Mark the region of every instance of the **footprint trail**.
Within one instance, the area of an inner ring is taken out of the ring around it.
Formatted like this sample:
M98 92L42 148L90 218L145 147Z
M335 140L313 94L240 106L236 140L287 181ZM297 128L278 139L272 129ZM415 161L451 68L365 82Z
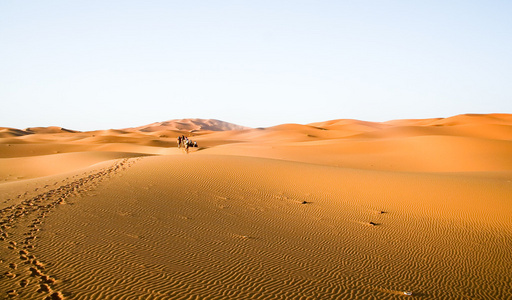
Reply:
M9 206L0 210L0 299L65 299L66 292L59 291L59 284L63 279L52 276L51 262L45 263L36 256L38 235L46 217L60 205L66 204L67 200L84 192L91 191L103 181L126 169L141 158L131 159L127 158L117 161L108 167L74 176L56 185L56 187L32 197L25 193L16 197L22 200L19 204Z

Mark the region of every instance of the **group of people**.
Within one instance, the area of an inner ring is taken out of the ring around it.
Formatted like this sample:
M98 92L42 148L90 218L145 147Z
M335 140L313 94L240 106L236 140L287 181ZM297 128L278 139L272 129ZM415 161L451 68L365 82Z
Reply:
M183 136L179 136L177 139L178 148L182 148L188 153L190 147L198 147L197 142L195 141L190 140L189 138L182 135Z

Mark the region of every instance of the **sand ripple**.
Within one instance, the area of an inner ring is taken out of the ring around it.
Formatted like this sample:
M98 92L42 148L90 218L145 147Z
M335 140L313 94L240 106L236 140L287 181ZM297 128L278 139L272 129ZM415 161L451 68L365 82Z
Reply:
M48 216L39 235L37 254L58 279L62 278L59 288L72 299L394 299L405 291L412 291L413 296L425 299L473 298L480 299L505 299L512 296L509 290L512 232L505 222L508 212L496 213L493 218L486 218L486 209L503 200L499 193L485 199L488 207L478 211L461 207L452 213L444 198L433 198L430 189L440 184L428 176L390 175L386 173L354 171L316 165L255 158L212 156L145 157L132 167L96 187L94 196L85 194L71 206L62 205ZM457 193L465 193L467 201L482 201L478 193L472 199L465 186L449 184L444 189L445 197ZM401 193L392 191L401 184Z

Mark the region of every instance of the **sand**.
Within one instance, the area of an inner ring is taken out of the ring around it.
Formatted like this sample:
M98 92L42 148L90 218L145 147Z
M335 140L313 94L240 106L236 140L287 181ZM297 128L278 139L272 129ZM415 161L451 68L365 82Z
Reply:
M512 221L512 114L489 114L418 120L398 120L376 123L353 120L335 120L304 125L287 124L261 129L224 130L230 127L215 128L216 121L178 120L158 123L128 129L79 132L56 127L27 130L4 128L0 137L0 297L16 299L209 299L396 299L401 298L436 299L512 299ZM200 144L187 154L176 147L176 137L184 133Z

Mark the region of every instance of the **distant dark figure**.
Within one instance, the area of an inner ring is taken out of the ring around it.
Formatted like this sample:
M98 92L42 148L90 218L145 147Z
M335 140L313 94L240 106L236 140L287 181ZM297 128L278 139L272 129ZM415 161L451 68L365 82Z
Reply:
M189 143L187 142L185 143L184 144L186 153L188 154L189 150Z

